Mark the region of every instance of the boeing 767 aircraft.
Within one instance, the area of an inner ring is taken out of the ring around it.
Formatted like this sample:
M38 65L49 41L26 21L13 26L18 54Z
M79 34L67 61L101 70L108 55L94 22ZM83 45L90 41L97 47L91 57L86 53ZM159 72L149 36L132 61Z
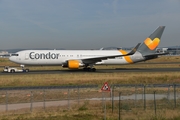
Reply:
M95 71L97 70L93 67L98 64L105 65L111 65L126 64L130 64L148 60L153 59L158 57L158 55L163 55L159 53L156 53L156 49L160 42L160 39L164 30L165 26L159 26L150 36L145 39L143 43L139 44L137 44L135 48L134 47L131 51L119 50L23 50L11 55L9 58L10 61L23 65L38 65L42 66L49 65L57 65L71 69L78 69L82 66L84 70L91 71Z

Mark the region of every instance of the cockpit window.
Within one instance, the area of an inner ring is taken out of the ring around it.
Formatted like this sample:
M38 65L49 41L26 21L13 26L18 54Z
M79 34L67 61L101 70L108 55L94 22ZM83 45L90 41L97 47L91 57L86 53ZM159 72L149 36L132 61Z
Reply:
M18 56L20 54L11 54L11 56Z

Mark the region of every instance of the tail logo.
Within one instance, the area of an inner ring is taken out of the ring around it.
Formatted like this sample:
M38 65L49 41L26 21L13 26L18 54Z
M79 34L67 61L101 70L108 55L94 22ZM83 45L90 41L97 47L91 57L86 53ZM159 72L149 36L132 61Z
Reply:
M158 38L154 38L156 39L152 40L149 38L147 38L144 42L146 45L150 50L154 50L159 44L160 43L160 39Z

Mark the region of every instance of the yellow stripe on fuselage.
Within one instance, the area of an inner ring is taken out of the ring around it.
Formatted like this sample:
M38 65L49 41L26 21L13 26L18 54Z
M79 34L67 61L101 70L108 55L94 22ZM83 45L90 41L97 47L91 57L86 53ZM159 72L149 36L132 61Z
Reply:
M132 58L131 60L130 56L124 56L125 60L129 63L133 63ZM123 50L119 50L123 55L127 54L127 52Z

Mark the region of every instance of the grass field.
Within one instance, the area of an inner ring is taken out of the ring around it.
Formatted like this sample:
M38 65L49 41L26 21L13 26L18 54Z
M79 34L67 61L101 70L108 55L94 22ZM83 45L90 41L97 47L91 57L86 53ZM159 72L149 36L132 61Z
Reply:
M64 107L48 107L46 111L45 111L41 108L37 109L32 112L28 112L24 114L21 114L25 112L23 111L29 111L25 109L19 110L18 112L13 111L9 112L1 113L0 118L2 120L103 120L104 118L104 112L100 106L97 104L101 104L100 102L98 103L98 102L91 104L87 102L86 102L80 106L79 107L75 105L69 110L68 110ZM152 109L144 110L136 108L135 108L128 111L126 110L121 110L120 114L121 118L121 120L179 120L180 118L180 109L161 109L157 110L157 115L154 114L154 110ZM119 112L118 108L114 109L114 112L112 113L110 105L111 104L107 102L106 105L107 105L106 114L106 120L118 120L119 116ZM114 104L117 106L118 106L118 104Z
M107 82L110 84L151 84L162 83L166 84L180 83L180 72L168 72L160 73L162 72L152 73L143 73L139 72L135 73L131 73L127 72L129 73L120 73L122 74L116 73L79 73L59 74L45 74L41 75L41 74L36 75L38 74L32 75L34 74L28 75L29 74L21 75L1 75L0 78L0 86L2 87L6 87L25 86L49 86L64 85L83 85L96 84L100 85L105 82Z
M29 74L11 75L0 75L0 87L5 87L28 86L33 86L70 85L82 85L97 84L101 86L103 82L107 82L110 84L148 84L163 83L167 83L171 84L176 83L180 84L180 72L179 71L175 72L154 72L150 73L142 72L144 73L139 72L133 73L135 72L121 73L98 73L94 72L90 73L85 73L69 72L65 74L33 74L27 75ZM63 108L59 108L51 107L46 111L39 112L42 110L33 111L32 113L22 114L20 110L18 115L12 111L7 113L3 113L0 115L0 119L5 120L25 120L23 119L32 120L72 120L103 120L103 115L102 108L96 107L96 103L90 104L85 103L80 107L74 106L71 110L67 110ZM147 111L133 109L131 112L122 112L123 119L128 120L138 120L142 119L149 120L176 120L180 119L180 111L178 108L173 110L171 109L163 109L159 112L158 116L154 116L153 110ZM148 61L142 63L128 65L108 66L97 66L96 69L105 69L126 68L155 68L159 67L164 68L174 67L175 68L180 67L180 56L164 56L157 59ZM51 66L45 67L47 66L40 67L35 66L29 67L31 71L32 70L58 70L65 69L60 66ZM1 58L0 61L0 66L19 66L11 62L7 59ZM107 120L118 120L118 109L114 114L110 113L107 114ZM147 63L157 63L155 64L145 64ZM165 64L156 64L161 62Z

